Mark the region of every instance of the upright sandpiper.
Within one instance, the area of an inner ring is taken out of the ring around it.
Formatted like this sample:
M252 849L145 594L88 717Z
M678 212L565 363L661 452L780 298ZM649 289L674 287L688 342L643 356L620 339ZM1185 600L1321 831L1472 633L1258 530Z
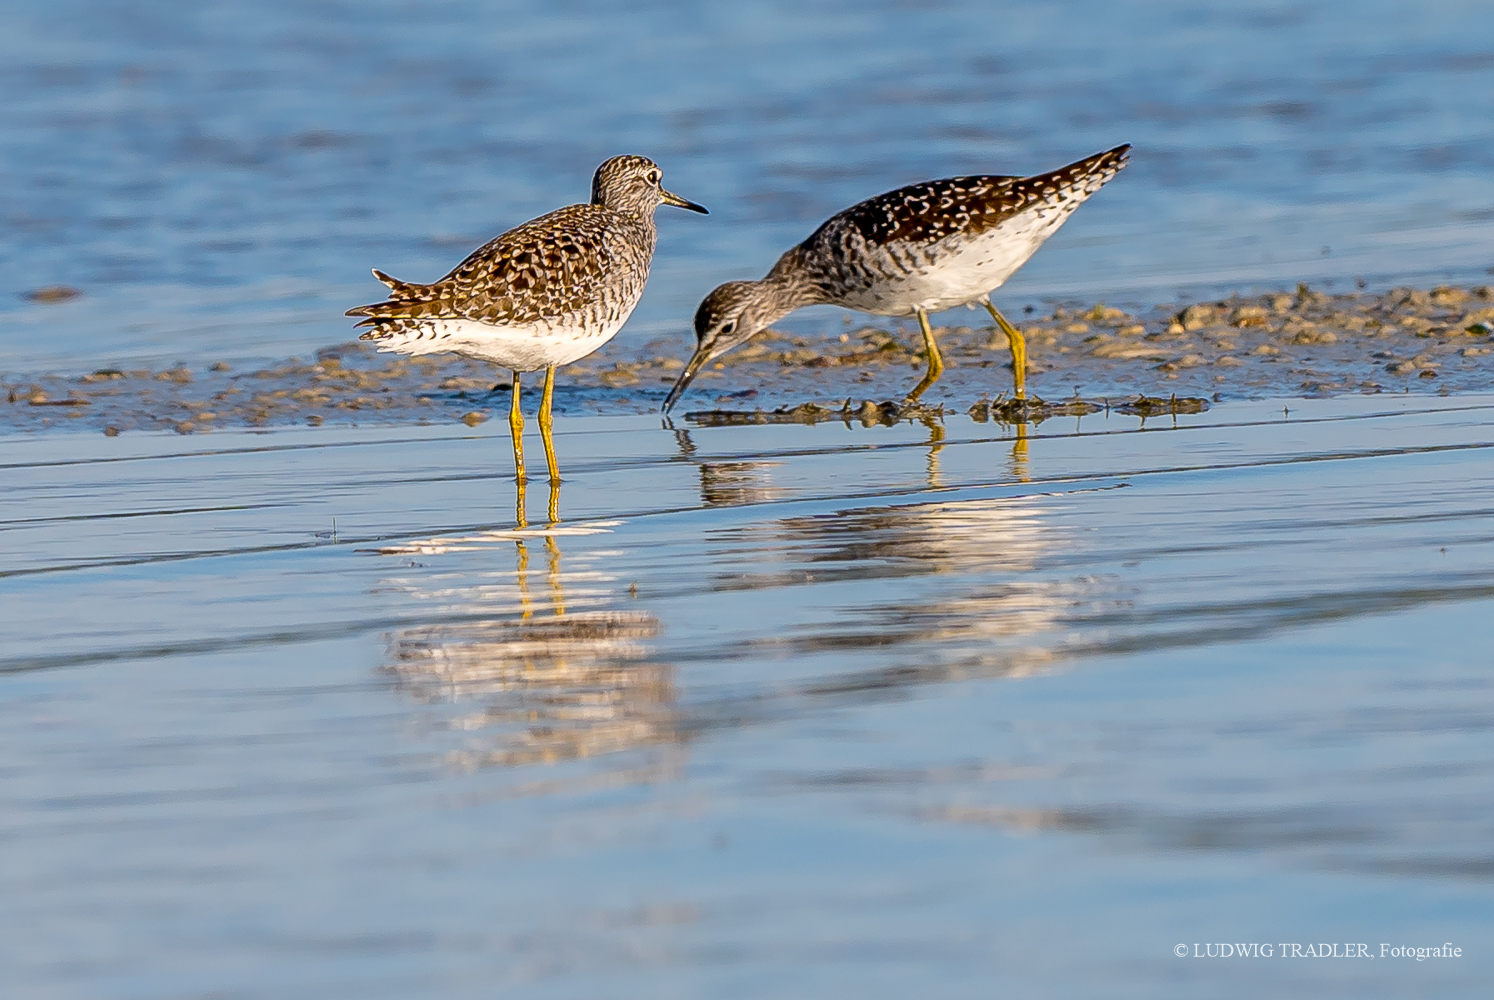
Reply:
M983 304L1009 340L1017 398L1025 398L1026 348L1022 334L1005 319L989 298L1077 208L1126 164L1130 145L1123 145L1048 173L1025 178L1006 176L966 176L913 184L864 201L830 218L805 240L785 253L763 280L729 282L716 288L699 306L694 322L698 347L663 403L667 413L704 365L744 342L782 316L808 305L829 304L878 315L918 317L927 350L928 369L905 401L912 404L942 374L943 364L927 315L959 305Z
M706 214L706 209L664 190L660 168L644 157L627 155L607 159L594 173L591 203L566 206L501 234L477 250L439 281L431 284L404 283L374 268L373 275L390 288L389 300L348 310L346 315L369 317L356 325L373 327L359 339L379 342L379 350L414 355L448 352L497 364L513 372L510 421L517 480L526 480L522 446L523 417L520 407L520 374L545 368L546 378L538 416L551 482L560 480L552 440L552 400L555 368L587 356L611 339L625 323L643 293L657 239L654 211L663 203Z

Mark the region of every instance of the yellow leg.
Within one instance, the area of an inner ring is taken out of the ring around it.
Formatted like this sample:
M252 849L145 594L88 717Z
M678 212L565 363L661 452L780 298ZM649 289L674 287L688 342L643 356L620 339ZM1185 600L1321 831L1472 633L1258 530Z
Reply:
M521 530L527 527L526 483L524 479L517 479L516 484L516 508L515 513L516 527Z
M919 308L917 315L925 341L928 367L922 379L908 395L905 401L906 405L916 403L921 394L940 377L944 369L941 356L925 311Z
M552 431L553 427L552 404L555 370L554 366L547 366L541 405L539 411L538 418L551 484L559 484L560 478L553 443Z
M1027 364L1025 340L1021 332L1009 323L988 298L984 304L990 314L999 327L1007 336L1011 353L1015 387L1015 398L1025 399L1025 373Z
M551 525L558 523L558 505L560 489L560 484L558 480L551 479L549 486L548 520Z
M520 405L520 373L515 370L512 374L512 399L509 420L514 453L516 480L520 483L526 482L526 475L523 455L522 440L524 421Z

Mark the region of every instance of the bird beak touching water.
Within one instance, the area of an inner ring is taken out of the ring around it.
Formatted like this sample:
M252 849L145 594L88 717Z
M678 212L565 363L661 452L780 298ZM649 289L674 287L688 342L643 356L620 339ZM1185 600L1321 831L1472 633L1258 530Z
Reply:
M706 208L698 204L689 201L660 188L661 199L663 203L682 208L703 214L709 214Z
M698 372L709 359L709 352L703 348L698 348L672 387L665 400L661 411L667 414L691 383Z

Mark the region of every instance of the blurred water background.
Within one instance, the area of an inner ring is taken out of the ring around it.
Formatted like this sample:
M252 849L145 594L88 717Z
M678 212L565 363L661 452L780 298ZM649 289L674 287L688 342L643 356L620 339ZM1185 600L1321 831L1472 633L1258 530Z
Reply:
M1148 305L1183 294L1293 286L1296 282L1484 280L1494 260L1494 20L1480 2L1205 3L779 2L312 2L112 4L65 0L0 5L0 274L0 369L68 371L129 361L169 363L285 357L348 338L343 308L377 297L371 264L411 280L432 280L497 231L587 195L594 165L615 152L641 152L661 162L671 187L713 209L709 219L664 212L653 280L624 338L685 335L692 308L717 281L758 275L831 212L910 180L972 172L1036 173L1124 141L1137 147L1131 168L1069 223L1001 293L1011 305L1060 296ZM44 307L18 295L53 283L80 288L83 298ZM820 309L789 322L810 329L832 315Z

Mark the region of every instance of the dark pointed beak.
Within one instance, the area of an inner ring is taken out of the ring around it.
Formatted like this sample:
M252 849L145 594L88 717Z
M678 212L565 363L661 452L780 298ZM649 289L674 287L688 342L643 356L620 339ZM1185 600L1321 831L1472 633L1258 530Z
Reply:
M691 383L699 371L710 357L704 348L698 348L672 387L663 404L661 412L668 414L672 408Z
M693 211L702 214L709 214L706 208L698 204L688 201L661 188L660 191L662 203Z

